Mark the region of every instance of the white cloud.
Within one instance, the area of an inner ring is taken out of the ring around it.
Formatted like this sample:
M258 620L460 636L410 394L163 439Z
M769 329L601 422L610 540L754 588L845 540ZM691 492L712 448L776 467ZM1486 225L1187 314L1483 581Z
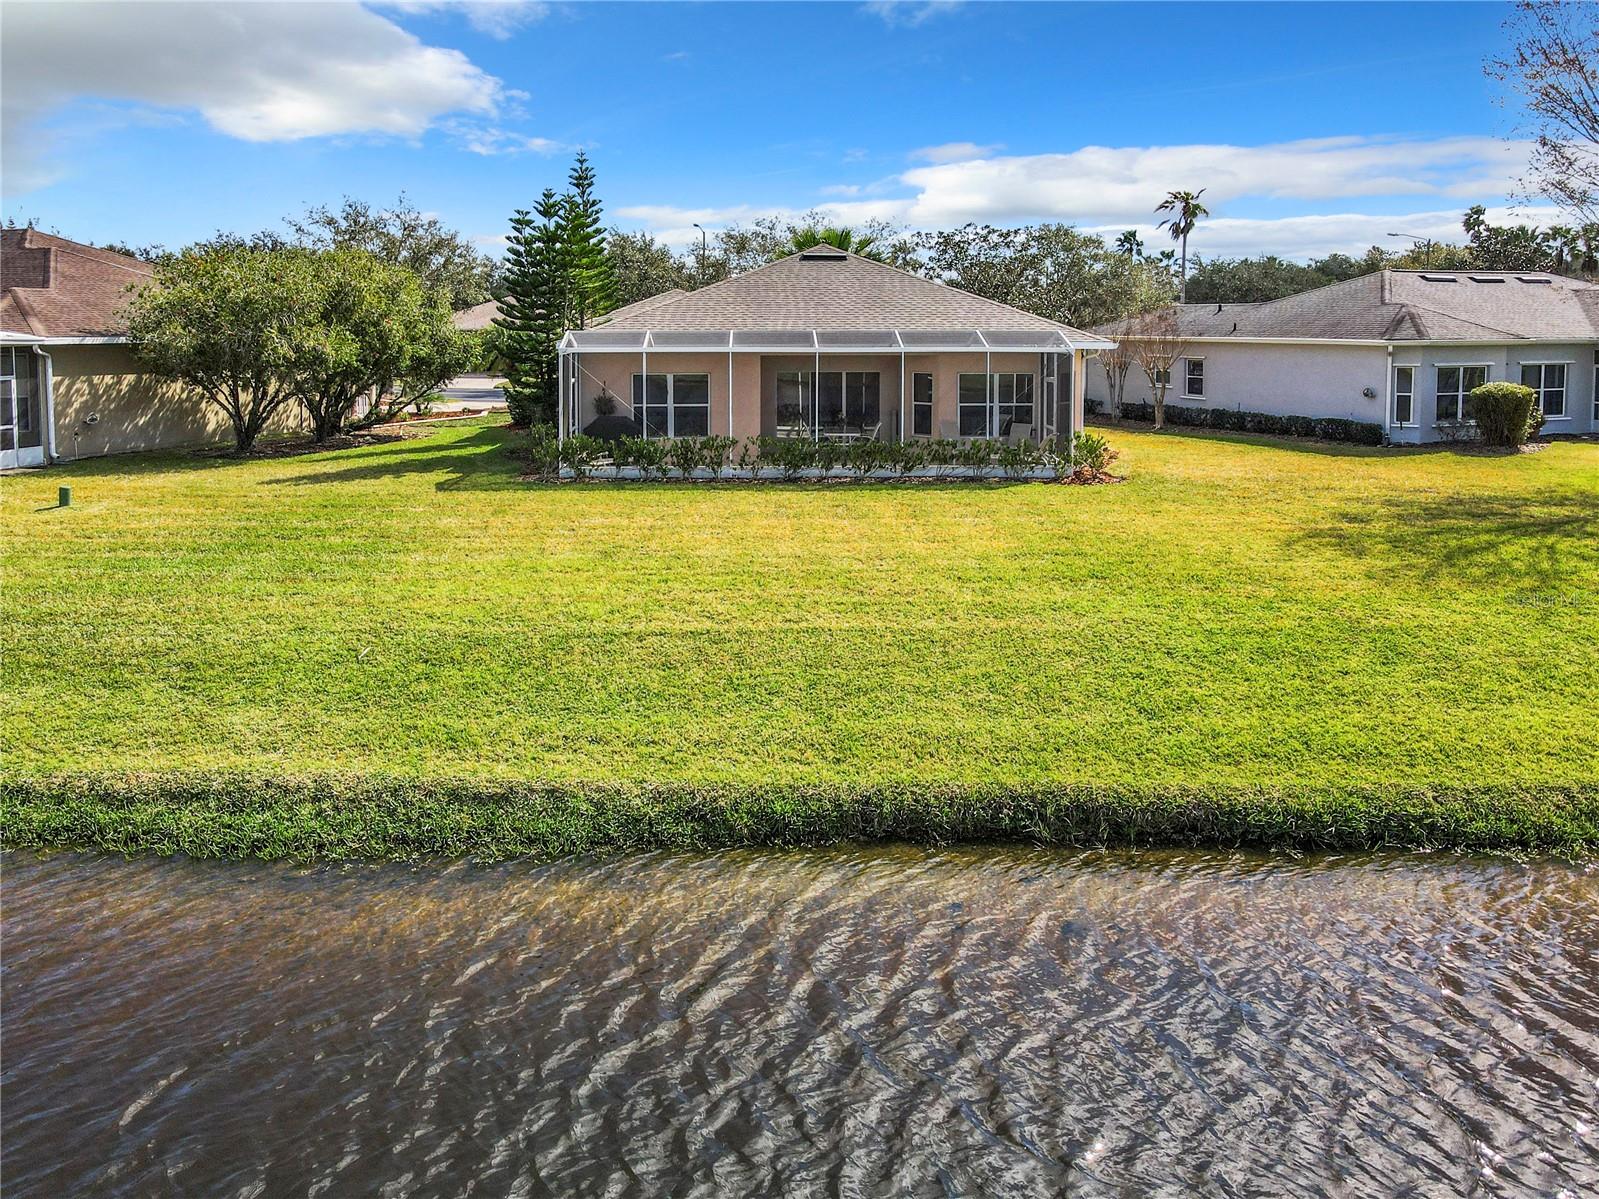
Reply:
M575 150L575 146L548 138L526 135L494 125L452 120L443 125L454 136L464 150L485 156L529 153L542 156L549 156Z
M916 27L934 17L952 12L963 6L964 0L868 0L862 6L863 11L878 17L891 27L897 26Z
M940 145L925 147L911 151L908 157L938 164L985 158L1004 148L1002 144L979 145L968 141L948 143Z
M1510 190L1526 162L1526 145L1484 137L1452 137L1427 141L1386 138L1338 137L1255 146L1218 144L1115 148L1091 146L1067 153L973 158L911 169L899 178L915 194L906 202L902 219L922 228L950 227L967 221L1088 220L1132 220L1147 217L1162 195L1173 189L1205 189L1205 202L1213 209L1242 198L1311 201L1357 197L1502 195Z
M549 5L541 0L382 0L381 6L412 14L429 13L460 13L473 29L499 40L507 40L523 27L538 22L548 15Z
M457 50L429 46L387 19L354 3L277 4L163 3L7 4L3 53L4 165L8 193L26 191L47 181L61 165L46 160L45 122L65 104L80 97L161 110L195 111L216 130L246 141L271 142L341 134L372 134L415 137L449 113L493 116L512 94Z

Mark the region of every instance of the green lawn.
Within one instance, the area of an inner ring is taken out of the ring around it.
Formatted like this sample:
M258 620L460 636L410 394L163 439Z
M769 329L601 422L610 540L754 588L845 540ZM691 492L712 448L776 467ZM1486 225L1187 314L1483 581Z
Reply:
M73 771L236 769L258 775L326 771L564 781L882 784L897 783L1341 786L1593 783L1599 779L1599 444L1565 443L1513 458L1366 450L1112 430L1129 481L1115 486L532 485L518 482L502 430L480 422L420 440L310 456L242 462L163 454L101 460L3 479L3 770L9 778ZM51 508L61 483L75 488L72 508Z

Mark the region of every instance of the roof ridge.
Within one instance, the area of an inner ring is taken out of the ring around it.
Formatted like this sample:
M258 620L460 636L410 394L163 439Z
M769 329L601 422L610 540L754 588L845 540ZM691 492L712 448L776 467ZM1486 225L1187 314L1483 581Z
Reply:
M1091 336L1086 330L1006 304L977 294L943 281L931 279L888 263L847 252L850 256L877 267L900 274L921 283L954 291L995 308L1018 313L1052 324L1062 329Z

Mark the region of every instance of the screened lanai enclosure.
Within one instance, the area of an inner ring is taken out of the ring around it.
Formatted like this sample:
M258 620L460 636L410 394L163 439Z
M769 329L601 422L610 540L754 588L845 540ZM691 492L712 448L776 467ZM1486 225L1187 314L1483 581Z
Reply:
M560 436L589 429L599 417L619 416L645 438L721 435L786 437L819 440L999 439L1040 441L1074 431L1073 400L1080 392L1082 353L1108 344L1089 337L1079 344L1061 329L685 329L601 328L567 332L560 349Z

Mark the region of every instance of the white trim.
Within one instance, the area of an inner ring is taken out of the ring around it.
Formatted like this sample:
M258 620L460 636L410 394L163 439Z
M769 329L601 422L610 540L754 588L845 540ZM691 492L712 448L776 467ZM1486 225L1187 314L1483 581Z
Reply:
M1195 362L1199 363L1201 367L1201 381L1203 386L1204 380L1203 364L1205 360L1203 356L1196 356L1183 355L1184 367L1184 385L1185 389L1180 398L1205 401L1206 397L1204 393L1193 393L1187 390L1190 380L1189 364Z
M0 335L0 344L19 346L58 345L86 345L129 344L132 339L125 335L101 336L38 336L6 332Z
M52 462L58 460L55 420L55 410L53 388L53 360L49 352L41 347L35 347L35 352L43 359L42 384L46 440L48 460Z
M1416 374L1422 367L1418 364L1390 362L1388 376L1384 418L1386 432L1386 427L1407 428L1419 428L1416 398ZM1401 369L1411 371L1410 387L1407 393L1410 405L1410 420L1402 421L1397 418L1397 397L1400 393L1397 387L1397 371Z
M1455 369L1462 370L1480 367L1484 370L1484 384L1492 382L1492 371L1494 364L1490 362L1434 362L1433 396L1434 400L1432 422L1434 428L1441 424L1476 424L1464 416L1465 408L1465 400L1470 390L1465 387L1464 378L1460 378L1460 391L1449 393L1458 397L1457 414L1451 418L1441 418L1438 413L1438 372L1443 369Z

